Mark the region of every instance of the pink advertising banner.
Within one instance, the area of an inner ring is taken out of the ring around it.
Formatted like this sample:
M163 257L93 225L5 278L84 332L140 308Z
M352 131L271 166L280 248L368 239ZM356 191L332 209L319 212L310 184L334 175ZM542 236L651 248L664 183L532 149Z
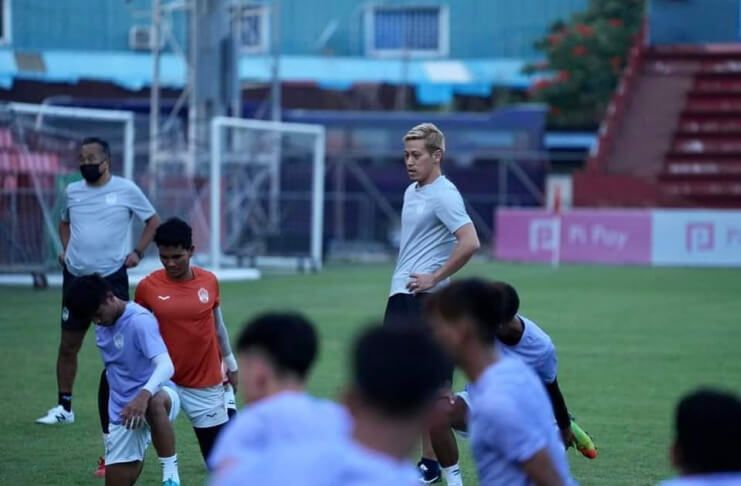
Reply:
M650 210L573 210L557 216L544 210L504 209L496 213L496 238L495 257L501 260L536 262L551 262L556 256L561 262L622 264L651 264L652 248L652 216Z

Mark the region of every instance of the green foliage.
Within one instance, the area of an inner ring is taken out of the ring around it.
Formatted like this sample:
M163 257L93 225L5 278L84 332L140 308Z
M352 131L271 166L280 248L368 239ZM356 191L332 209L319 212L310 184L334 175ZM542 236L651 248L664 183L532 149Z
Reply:
M591 0L587 10L574 16L566 23L559 21L552 26L547 36L536 43L536 48L545 54L546 62L526 66L526 73L542 75L532 88L532 95L535 100L547 103L551 107L550 124L563 127L596 125L601 120L625 64L628 52L640 28L643 15L643 0Z

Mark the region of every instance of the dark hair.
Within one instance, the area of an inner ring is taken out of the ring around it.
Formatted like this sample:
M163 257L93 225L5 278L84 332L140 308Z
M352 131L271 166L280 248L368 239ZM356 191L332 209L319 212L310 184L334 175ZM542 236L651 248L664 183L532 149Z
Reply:
M491 283L502 295L503 300L502 307L502 316L505 322L511 321L517 314L519 310L520 302L519 296L515 288L511 285L505 282L498 281Z
M81 140L80 147L87 145L96 144L100 146L110 164L111 151L110 153L110 147L107 141L103 140L102 138L94 137L88 137Z
M366 402L384 414L397 418L407 418L419 412L436 400L440 389L448 380L447 358L428 332L421 328L406 327L402 328L375 326L363 331L356 340L351 359L354 384Z
M732 393L708 389L700 389L683 397L677 406L675 415L676 441L679 452L680 467L687 473L698 474L728 472L741 472L741 454L739 454L739 442L741 442L741 399Z
M495 286L484 280L476 278L472 278L457 281L445 287L428 298L425 304L425 313L437 313L446 319L453 320L465 317L472 319L476 325L480 339L486 343L494 344L497 329L504 321L504 296Z
M192 239L192 229L189 224L180 218L175 217L167 220L157 227L154 237L154 241L157 246L178 247L188 250L193 246Z
M112 292L112 287L105 279L98 274L93 274L74 278L65 292L65 305L71 314L81 319L90 320L105 301L109 293Z
M266 355L270 360L278 373L285 374L294 374L304 381L318 354L318 341L314 325L303 315L296 313L265 313L248 322L243 329L237 341L237 350L242 353L253 350L258 350Z

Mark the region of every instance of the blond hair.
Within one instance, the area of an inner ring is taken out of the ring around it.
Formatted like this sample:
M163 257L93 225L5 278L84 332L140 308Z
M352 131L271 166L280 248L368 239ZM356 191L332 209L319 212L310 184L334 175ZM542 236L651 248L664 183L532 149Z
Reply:
M425 143L425 147L430 154L437 150L441 150L444 154L445 150L445 139L442 131L432 123L422 123L409 130L403 138L403 141L414 140L423 140Z

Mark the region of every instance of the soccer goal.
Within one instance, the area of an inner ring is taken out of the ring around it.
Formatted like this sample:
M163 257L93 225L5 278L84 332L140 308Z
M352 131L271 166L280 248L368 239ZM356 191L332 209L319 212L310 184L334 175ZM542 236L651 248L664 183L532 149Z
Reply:
M111 147L114 173L133 179L134 169L134 114L128 111L108 110L19 103L0 104L0 230L0 273L26 273L58 270L56 256L61 249L57 228L64 188L70 182L79 178L77 155L79 141L86 137L96 136L107 140Z
M211 123L209 249L211 266L216 269L226 266L279 266L301 271L317 271L322 269L324 198L325 148L325 129L320 125L274 122L224 117L215 117Z

